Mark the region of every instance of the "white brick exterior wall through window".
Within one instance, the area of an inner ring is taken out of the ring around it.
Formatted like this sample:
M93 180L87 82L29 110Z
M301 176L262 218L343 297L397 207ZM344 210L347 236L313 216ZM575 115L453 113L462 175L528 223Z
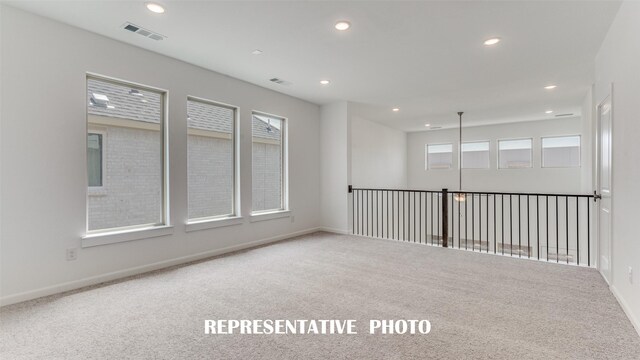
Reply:
M232 214L233 210L233 183L234 179L233 152L233 140L193 135L189 135L188 144L188 167L189 175L188 180L189 198L188 215L190 219Z
M88 229L93 230L144 224L154 224L162 222L162 169L160 131L146 130L111 126L106 128L103 152L103 161L105 161L105 171L103 175L103 188L99 190L90 189L88 199L89 212L88 223Z
M252 192L253 196L252 203L252 210L257 211L276 209L282 208L282 165L281 146L276 144L261 143L253 141L253 150L252 161L253 167Z

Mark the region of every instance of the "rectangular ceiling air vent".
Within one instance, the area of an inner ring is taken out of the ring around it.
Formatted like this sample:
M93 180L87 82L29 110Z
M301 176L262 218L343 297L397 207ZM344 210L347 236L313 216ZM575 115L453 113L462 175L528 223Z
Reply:
M287 85L285 86L292 85L292 83L288 81L278 78L271 78L270 81L281 85Z
M123 29L151 39L156 41L165 39L167 37L166 36L159 34L147 29L145 29L137 25L128 22L123 25Z
M562 114L558 114L554 116L556 117L563 117L572 116L575 114L571 113L566 113Z

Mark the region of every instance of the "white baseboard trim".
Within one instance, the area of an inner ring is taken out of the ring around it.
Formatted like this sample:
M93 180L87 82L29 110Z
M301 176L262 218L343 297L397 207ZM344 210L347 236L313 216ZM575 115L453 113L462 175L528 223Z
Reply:
M0 297L0 306L4 306L39 298L102 283L169 267L233 252L276 242L294 237L321 231L323 228L318 227L309 229L258 240L245 243L199 253L153 263L85 278L20 293Z
M320 231L323 231L338 234L347 235L351 233L348 230L344 230L327 227L320 227Z
M619 293L615 287L612 284L609 288L627 316L640 337L640 321L635 317L630 308L624 299Z

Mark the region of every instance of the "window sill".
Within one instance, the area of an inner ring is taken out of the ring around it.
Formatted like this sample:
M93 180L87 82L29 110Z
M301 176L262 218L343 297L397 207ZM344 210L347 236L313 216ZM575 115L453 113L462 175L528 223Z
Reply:
M107 196L107 190L103 187L97 187L95 188L89 188L88 192L88 196L93 197L98 197Z
M244 219L238 215L233 217L228 217L216 219L198 220L188 221L185 226L185 231L188 232L203 230L222 227L228 226L239 225L243 223Z
M291 211L289 210L276 210L278 211L274 211L259 213L255 213L251 215L250 221L252 222L256 222L270 220L274 219L290 217L291 215Z
M89 234L83 237L81 243L82 248L111 244L136 240L146 239L151 238L169 235L173 234L173 226L166 226L153 226L141 228L125 230L121 230L107 231L99 233Z

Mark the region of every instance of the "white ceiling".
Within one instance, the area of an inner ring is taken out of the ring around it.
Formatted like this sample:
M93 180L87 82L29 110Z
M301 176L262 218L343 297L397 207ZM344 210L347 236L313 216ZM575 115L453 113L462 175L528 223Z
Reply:
M319 104L343 100L354 102L356 115L407 131L425 130L424 123L445 127L457 123L456 111L465 110L465 123L474 124L545 119L559 113L579 114L582 101L593 79L593 60L620 5L619 1L472 1L405 2L389 1L332 2L158 1L166 7L166 13L161 15L149 12L142 1L8 1L10 5L20 8L265 87ZM121 29L126 20L169 37L162 41L154 41ZM344 33L333 29L336 20L348 19L353 27ZM502 42L493 47L483 46L483 40L495 36L502 37ZM289 86L273 84L268 79L278 77L294 83ZM551 83L559 85L554 91L543 90L544 86ZM321 79L332 80L329 86L319 85ZM254 49L263 50L263 55L251 55ZM553 109L555 114L545 115L546 109ZM400 112L392 113L392 107L400 107Z

